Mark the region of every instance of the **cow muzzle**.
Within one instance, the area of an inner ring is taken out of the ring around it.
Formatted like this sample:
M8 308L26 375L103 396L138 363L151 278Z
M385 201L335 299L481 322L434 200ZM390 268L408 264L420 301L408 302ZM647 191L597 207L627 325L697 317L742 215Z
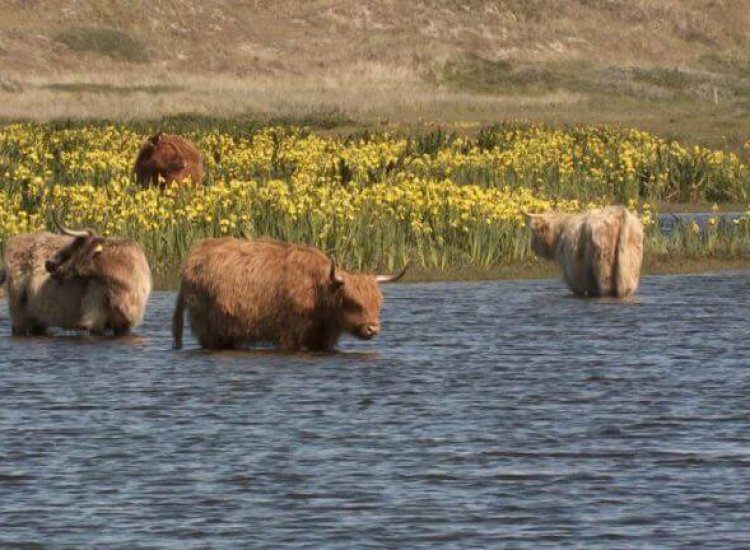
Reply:
M375 324L363 324L358 327L357 334L358 337L365 340L369 340L373 338L380 333L380 329L379 325Z

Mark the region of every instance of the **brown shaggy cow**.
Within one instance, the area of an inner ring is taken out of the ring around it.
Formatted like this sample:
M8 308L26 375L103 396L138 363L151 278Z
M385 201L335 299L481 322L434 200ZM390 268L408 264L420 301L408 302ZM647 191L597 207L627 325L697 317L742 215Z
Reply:
M102 334L110 331L117 336L127 334L142 321L151 287L150 270L144 254L138 245L128 240L97 237L92 231L72 231L58 225L62 235L43 233L18 235L8 239L4 257L5 283L13 334L42 334L50 327L88 331L94 334Z
M565 282L577 296L609 296L624 297L634 293L638 286L643 256L643 227L637 216L622 206L611 206L576 214L566 214L551 212L540 214L528 214L533 237L532 242L535 253L540 257L556 260L562 269Z
M173 182L190 178L193 184L201 183L204 173L203 165L200 154L191 142L181 136L166 134L160 132L145 141L136 158L134 169L138 184L145 187L152 185L159 185L162 189Z
M192 331L202 347L212 349L232 348L244 343L265 342L274 344L285 350L327 351L334 349L342 333L349 333L359 338L369 340L380 332L379 315L382 297L378 284L396 281L406 272L406 266L398 275L379 276L346 272L337 268L334 261L314 247L268 240L252 241L225 238L204 240L191 251L183 267L182 280L173 319L174 347L182 346L183 312L187 306Z

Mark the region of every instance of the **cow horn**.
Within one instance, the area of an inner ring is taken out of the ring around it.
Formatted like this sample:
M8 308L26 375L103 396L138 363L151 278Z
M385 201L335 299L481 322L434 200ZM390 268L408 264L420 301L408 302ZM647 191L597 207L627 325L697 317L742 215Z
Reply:
M60 233L69 236L77 238L86 238L94 236L94 232L90 229L80 230L73 230L69 229L61 224L56 214L53 214L53 221L56 227Z
M533 218L540 215L541 214L537 214L531 213L524 209L520 209L521 213L528 218Z
M386 275L377 275L376 279L379 284L389 283L394 282L398 280L403 277L407 270L409 266L409 261L404 266L401 271L396 274Z
M331 259L330 278L331 282L340 285L344 285L344 279L337 273L336 262L332 257Z

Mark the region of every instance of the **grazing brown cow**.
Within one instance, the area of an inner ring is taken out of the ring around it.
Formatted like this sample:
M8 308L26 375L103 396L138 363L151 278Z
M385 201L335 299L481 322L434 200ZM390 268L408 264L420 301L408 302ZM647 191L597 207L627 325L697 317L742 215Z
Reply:
M535 253L540 257L556 260L562 269L565 282L577 296L609 296L624 297L634 293L638 287L643 257L643 226L638 217L622 206L612 206L576 214L565 214L552 212L540 214L528 214L533 237L532 242Z
M88 331L94 334L103 334L110 331L117 336L127 334L142 321L151 287L150 270L144 254L140 247L129 240L97 237L91 230L73 231L58 225L62 235L48 233L26 234L12 237L8 240L4 256L5 283L13 334L42 334L50 327Z
M406 266L398 275L379 276L346 272L337 268L334 261L314 247L268 240L253 241L224 238L204 240L191 251L182 269L182 282L173 319L173 332L175 349L182 346L183 312L187 306L192 331L202 346L211 349L233 348L244 343L265 342L274 344L285 350L333 350L343 332L368 341L380 332L379 315L382 297L378 284L396 281L406 272Z
M134 169L138 184L145 187L152 185L159 185L162 189L173 182L190 178L193 184L198 184L202 181L204 170L200 154L191 142L181 136L159 133L147 139L142 146L136 158Z

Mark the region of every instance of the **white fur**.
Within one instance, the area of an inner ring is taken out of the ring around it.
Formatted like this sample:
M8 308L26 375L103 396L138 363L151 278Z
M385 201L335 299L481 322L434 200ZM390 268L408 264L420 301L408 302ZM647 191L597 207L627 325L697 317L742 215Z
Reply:
M560 265L566 285L578 296L608 296L625 297L635 292L638 287L643 257L643 227L638 217L621 206L612 206L576 214L545 213L531 216L530 224L533 234L533 247L538 256L553 259Z

